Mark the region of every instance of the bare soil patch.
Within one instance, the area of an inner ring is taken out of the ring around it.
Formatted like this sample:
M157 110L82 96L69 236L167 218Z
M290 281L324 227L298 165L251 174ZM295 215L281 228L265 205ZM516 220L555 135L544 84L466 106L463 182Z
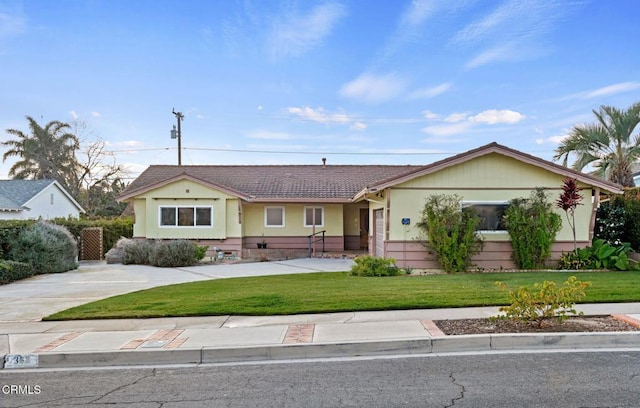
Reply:
M469 319L447 320L438 320L434 322L441 331L447 335L485 334L500 333L549 333L572 332L603 332L640 331L640 328L626 322L617 319L611 316L580 316L578 317L571 317L561 322L555 319L544 322L543 326L539 328L536 323L531 323L518 322L506 319Z

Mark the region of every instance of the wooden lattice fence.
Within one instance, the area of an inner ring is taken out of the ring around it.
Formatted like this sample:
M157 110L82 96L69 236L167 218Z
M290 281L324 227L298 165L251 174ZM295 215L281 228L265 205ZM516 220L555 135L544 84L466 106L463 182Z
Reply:
M82 230L81 241L81 249L80 260L103 260L103 231L102 227L89 227Z

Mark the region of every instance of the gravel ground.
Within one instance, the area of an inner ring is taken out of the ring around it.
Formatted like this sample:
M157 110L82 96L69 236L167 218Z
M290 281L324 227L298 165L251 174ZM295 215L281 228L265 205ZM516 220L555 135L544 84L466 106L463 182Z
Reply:
M536 323L529 324L505 319L491 320L493 319L475 319L441 320L435 321L435 324L447 335L479 334L498 333L528 333L561 332L605 332L628 331L640 331L640 328L614 318L610 316L581 316L579 317L571 317L561 322L554 320L545 321L542 327L538 328Z

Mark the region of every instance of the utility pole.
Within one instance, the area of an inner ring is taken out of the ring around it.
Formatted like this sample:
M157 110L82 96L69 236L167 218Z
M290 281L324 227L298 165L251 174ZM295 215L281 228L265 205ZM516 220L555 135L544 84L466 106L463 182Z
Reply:
M173 139L177 138L178 142L178 165L181 165L181 122L184 118L184 115L180 112L176 112L175 109L172 109L172 113L176 116L177 122L177 132L175 124L172 131L171 129L171 138Z

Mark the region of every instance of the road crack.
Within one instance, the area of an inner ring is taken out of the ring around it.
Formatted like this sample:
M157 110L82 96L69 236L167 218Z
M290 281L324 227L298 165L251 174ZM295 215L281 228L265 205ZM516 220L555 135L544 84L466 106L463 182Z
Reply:
M156 370L157 369L153 368L150 373L142 376L136 380L130 383L124 384L109 391L105 393L93 400L87 404L99 403L98 401L105 398L111 394L112 394L128 387L135 386L140 382L148 378L156 376Z
M465 389L464 385L458 383L455 377L453 372L449 374L449 378L451 379L451 383L456 386L460 389L459 396L455 398L452 399L450 404L445 406L444 408L449 408L455 406L457 401L461 401L465 396L466 389Z

